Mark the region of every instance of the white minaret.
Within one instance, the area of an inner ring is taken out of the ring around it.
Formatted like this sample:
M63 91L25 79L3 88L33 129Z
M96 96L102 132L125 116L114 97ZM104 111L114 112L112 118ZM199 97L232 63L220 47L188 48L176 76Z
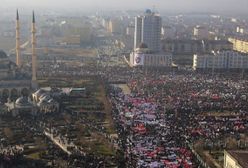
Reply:
M33 10L32 24L32 28L31 33L32 31L32 81L36 81L37 79L37 65L36 50L36 37L35 32L36 34L35 21L35 17L34 12Z
M21 63L22 65L21 61L20 46L20 29L19 14L17 9L16 16L16 63L18 67L21 67Z

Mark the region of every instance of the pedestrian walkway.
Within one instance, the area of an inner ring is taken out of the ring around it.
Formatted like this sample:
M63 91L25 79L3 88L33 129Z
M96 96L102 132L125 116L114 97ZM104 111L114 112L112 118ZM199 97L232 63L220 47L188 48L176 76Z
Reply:
M64 144L60 143L58 139L54 138L53 139L53 135L45 131L44 130L44 134L52 141L58 146L65 152L69 155L73 154L69 151L67 149L68 146L66 145L62 145Z

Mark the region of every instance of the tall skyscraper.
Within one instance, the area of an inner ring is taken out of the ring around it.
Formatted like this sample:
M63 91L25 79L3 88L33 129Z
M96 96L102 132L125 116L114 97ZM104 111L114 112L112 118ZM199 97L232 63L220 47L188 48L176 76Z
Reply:
M161 47L160 48L161 34L161 30L162 20L160 16L154 13L150 10L147 10L144 16L139 16L135 17L135 30L134 45L134 49L138 47L140 43L145 43L148 47L148 48L154 52L159 52Z

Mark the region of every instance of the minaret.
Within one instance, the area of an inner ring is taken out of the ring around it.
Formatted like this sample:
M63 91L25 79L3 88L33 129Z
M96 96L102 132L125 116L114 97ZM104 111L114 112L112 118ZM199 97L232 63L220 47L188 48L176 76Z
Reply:
M20 28L19 15L18 10L17 8L16 15L16 63L18 67L21 67L21 61L20 46Z
M32 35L32 81L36 81L37 77L36 78L37 70L37 65L36 50L36 37L35 32L36 34L35 22L35 18L34 11L33 11L32 26L32 31L31 29Z

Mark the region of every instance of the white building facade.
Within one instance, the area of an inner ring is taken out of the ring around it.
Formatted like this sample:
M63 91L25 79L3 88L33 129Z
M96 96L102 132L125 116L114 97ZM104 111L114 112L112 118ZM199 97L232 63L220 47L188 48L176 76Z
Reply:
M220 52L211 54L199 55L194 55L193 60L193 69L197 70L198 69L212 69L210 68L219 69L229 69L233 70L238 69L248 69L248 55L240 53L241 52L231 51L222 51Z
M135 51L130 54L130 65L133 67L137 66L152 67L171 67L172 65L172 54L166 53L151 53L149 49L141 48L137 48Z

